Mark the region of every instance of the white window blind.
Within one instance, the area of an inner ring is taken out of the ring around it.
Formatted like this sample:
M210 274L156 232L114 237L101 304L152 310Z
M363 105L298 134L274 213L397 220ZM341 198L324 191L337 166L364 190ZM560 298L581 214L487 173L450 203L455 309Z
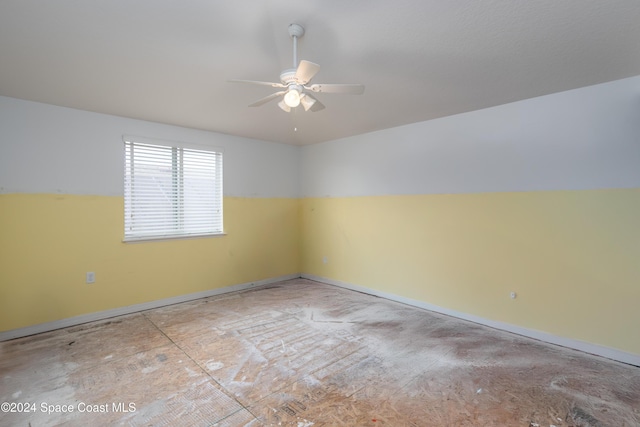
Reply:
M125 138L125 228L124 241L159 238L188 237L223 233L222 180L222 152L136 142Z

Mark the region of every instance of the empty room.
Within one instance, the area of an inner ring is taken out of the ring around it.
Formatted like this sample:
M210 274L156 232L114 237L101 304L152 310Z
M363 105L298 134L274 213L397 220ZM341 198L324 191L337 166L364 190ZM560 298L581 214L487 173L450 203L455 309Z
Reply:
M378 0L154 1L3 0L0 4L0 426L490 426L559 427L640 426L640 4L637 0L495 1Z

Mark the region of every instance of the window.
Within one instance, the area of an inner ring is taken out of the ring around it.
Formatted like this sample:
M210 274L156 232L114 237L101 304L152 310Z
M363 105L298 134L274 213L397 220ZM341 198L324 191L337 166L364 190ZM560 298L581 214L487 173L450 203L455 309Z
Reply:
M149 141L140 142L140 138L125 138L125 224L124 241L223 234L222 183L222 153L201 147L197 149L187 148L175 142L165 146L163 142Z

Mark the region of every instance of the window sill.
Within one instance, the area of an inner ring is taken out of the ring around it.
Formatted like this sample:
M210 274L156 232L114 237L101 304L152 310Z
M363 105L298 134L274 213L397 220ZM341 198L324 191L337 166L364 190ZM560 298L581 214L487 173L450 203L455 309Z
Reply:
M131 243L156 242L161 241L186 240L206 238L213 238L226 236L228 234L223 232L224 233L212 233L192 235L163 236L154 236L131 238L126 238L121 241L128 244Z

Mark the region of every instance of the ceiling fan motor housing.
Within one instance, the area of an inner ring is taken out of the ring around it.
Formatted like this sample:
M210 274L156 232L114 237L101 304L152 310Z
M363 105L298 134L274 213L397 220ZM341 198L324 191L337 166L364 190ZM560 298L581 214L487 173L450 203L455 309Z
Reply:
M292 69L288 69L283 71L280 75L280 77L281 83L288 86L288 85L297 83L297 82L295 78L296 70L297 69L293 68Z

